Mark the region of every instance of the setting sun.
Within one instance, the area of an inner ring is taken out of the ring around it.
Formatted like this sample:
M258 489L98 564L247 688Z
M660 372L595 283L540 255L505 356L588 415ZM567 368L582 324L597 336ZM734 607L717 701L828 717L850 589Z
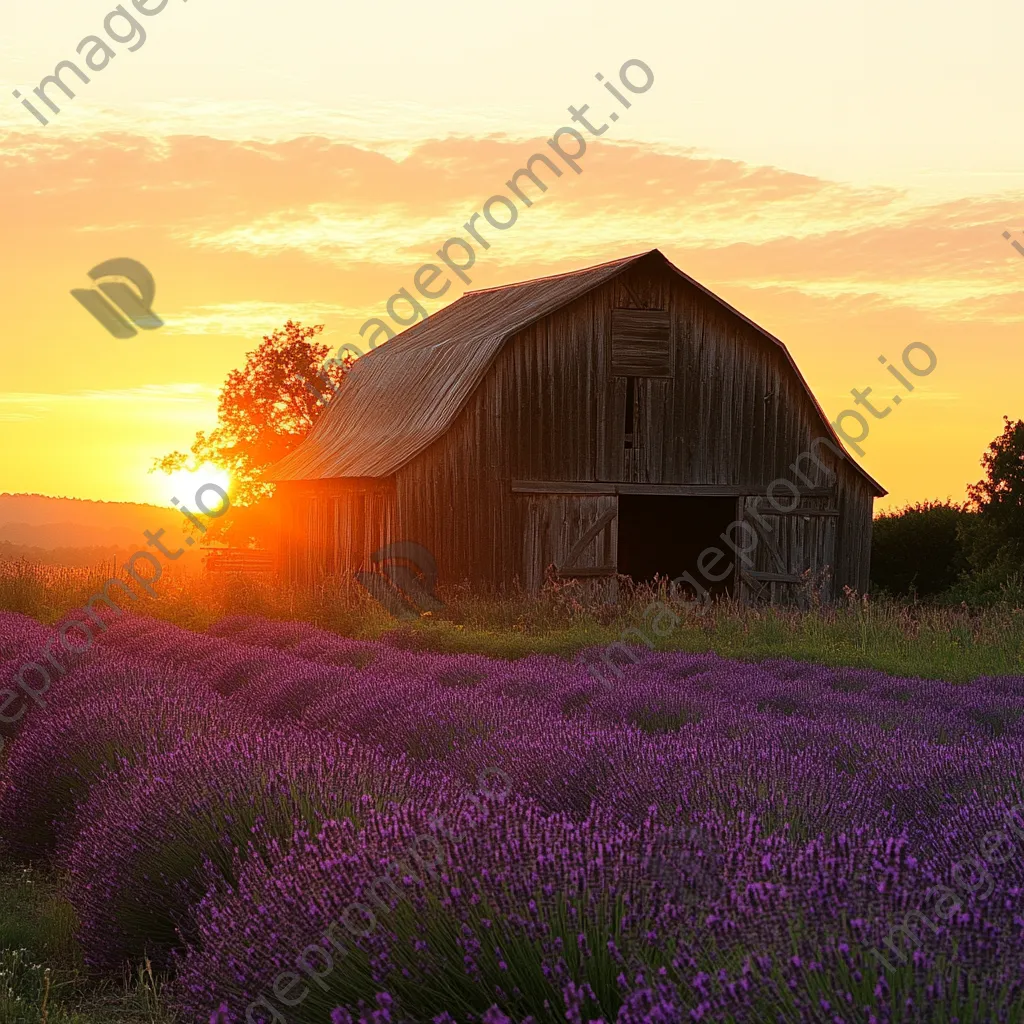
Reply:
M162 505L171 505L175 497L180 503L195 509L196 504L195 497L197 491L206 484L211 484L225 491L229 491L231 477L227 471L210 463L206 463L195 471L184 469L178 470L170 474L158 473L154 474L154 501ZM215 491L208 489L203 499L208 506L216 510L220 504Z

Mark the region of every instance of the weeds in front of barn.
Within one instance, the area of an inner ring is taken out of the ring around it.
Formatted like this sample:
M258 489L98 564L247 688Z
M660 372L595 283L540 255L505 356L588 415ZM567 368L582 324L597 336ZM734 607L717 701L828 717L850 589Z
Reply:
M611 644L627 633L626 643L637 643L637 630L654 649L708 652L741 659L787 657L829 665L873 667L891 674L966 681L981 676L1024 672L1024 608L1010 601L984 608L929 605L849 595L837 605L821 606L808 594L807 609L743 605L727 600L700 606L669 598L666 584L633 586L621 580L619 601L612 605L589 599L586 582L550 578L538 596L516 591L482 596L466 585L438 589L445 608L410 621L393 619L353 578L328 578L309 586L284 586L272 575L168 574L159 582L156 599L142 595L132 602L114 591L115 599L128 610L166 620L188 629L203 630L224 616L245 614L309 622L345 635L365 639L392 638L415 649L516 658L538 653L572 658L585 648ZM0 562L0 608L21 612L48 624L74 617L110 576L109 565L92 570L46 566L23 562ZM657 636L649 627L656 607L667 607L676 618L661 619Z

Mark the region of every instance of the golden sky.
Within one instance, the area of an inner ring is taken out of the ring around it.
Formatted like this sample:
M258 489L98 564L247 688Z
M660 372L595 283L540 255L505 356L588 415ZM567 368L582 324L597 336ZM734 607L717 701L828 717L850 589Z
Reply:
M217 388L262 336L289 318L323 324L332 346L349 340L460 226L570 117L567 106L589 104L595 124L622 113L603 136L589 140L579 176L567 172L478 258L470 287L479 288L589 265L653 247L784 341L830 416L852 405L851 387L894 393L878 355L895 362L908 342L923 341L937 353L938 367L891 415L872 424L862 463L891 493L878 507L933 497L961 498L1004 414L1024 418L1024 259L1001 234L1024 243L1024 92L1009 43L1024 36L1024 14L1019 3L812 3L571 3L345 5L329 0L283 5L263 0L171 0L149 17L124 4L147 34L143 43L125 18L103 25L117 5L107 0L51 0L12 9L0 53L7 88L0 103L0 214L6 251L1 285L6 316L0 402L0 490L168 503L167 481L147 473L153 457L189 445L195 430L213 425ZM161 329L113 339L70 295L95 264L120 255L140 260L153 272ZM75 49L89 35L103 36L115 56L85 84L67 73L75 99L49 89L61 110L44 126L19 104L62 59L86 65ZM618 67L632 57L650 65L655 84L624 110L594 77L618 83ZM462 293L454 287L430 311Z

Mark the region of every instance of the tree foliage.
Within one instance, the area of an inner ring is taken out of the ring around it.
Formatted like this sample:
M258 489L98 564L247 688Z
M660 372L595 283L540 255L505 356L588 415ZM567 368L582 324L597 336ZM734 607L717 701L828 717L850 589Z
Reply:
M961 532L971 569L970 585L966 594L969 600L981 602L1019 594L1024 590L1024 420L1012 421L1005 415L1003 432L992 441L980 460L986 476L976 484L968 487L971 506L977 513Z
M874 586L892 594L940 597L977 604L1020 599L1024 596L1024 421L1005 418L1003 430L990 444L981 458L985 478L967 488L969 501L962 506L951 502L925 502L877 517L873 528L871 578Z
M155 460L153 470L171 473L182 469L195 470L208 463L229 471L232 511L217 522L219 538L243 545L266 526L266 500L273 492L273 485L263 481L263 472L298 446L324 411L326 402L344 380L352 361L323 363L330 347L314 340L323 331L323 325L306 326L290 320L283 327L264 337L258 349L248 352L244 368L230 372L219 394L217 427L208 432L198 431L189 452L173 452Z
M997 534L1002 541L1020 543L1024 538L1024 420L1012 421L1005 415L1003 433L993 440L982 457L981 463L986 473L985 478L968 488L969 499L979 513L981 520Z

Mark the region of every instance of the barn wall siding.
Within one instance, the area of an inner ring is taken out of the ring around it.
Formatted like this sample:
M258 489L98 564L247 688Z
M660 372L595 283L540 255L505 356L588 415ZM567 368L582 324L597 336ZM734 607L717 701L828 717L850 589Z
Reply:
M280 512L279 560L282 570L287 578L303 582L311 582L324 576L370 568L370 555L395 539L395 493L392 481L368 479L279 484L276 499Z
M298 504L318 502L304 526L316 551L336 565L359 569L371 545L385 535L424 543L436 556L441 582L469 580L478 586L520 583L534 589L542 582L545 559L555 564L596 503L592 495L533 498L512 492L512 481L650 485L719 485L741 495L762 495L775 478L797 479L789 467L826 429L783 350L703 292L663 268L640 265L517 333L505 345L450 429L376 489L364 482L347 488L332 480L306 485ZM813 521L777 516L789 568L819 565L826 555L832 562L834 597L845 584L863 592L867 586L872 499L869 483L849 464L822 447L821 466L806 462L806 486L825 490L832 515ZM636 446L624 449L627 378L636 365L613 361L612 324L620 309L664 311L672 350L671 377L635 377ZM346 515L384 515L391 526L356 526L351 538L343 521ZM329 514L342 516L331 528L343 537L333 542L324 535ZM299 572L303 541L295 539L290 565ZM327 511L324 499L345 495Z

